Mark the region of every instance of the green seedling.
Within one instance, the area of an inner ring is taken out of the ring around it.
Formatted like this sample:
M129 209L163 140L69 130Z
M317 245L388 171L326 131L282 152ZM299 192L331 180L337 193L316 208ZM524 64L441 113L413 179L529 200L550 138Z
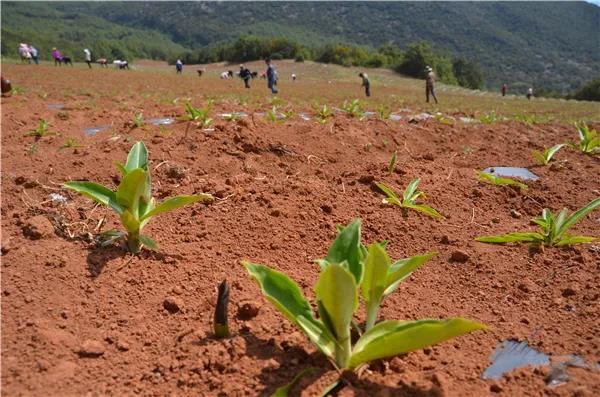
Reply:
M377 187L387 195L387 198L383 199L383 203L387 204L396 205L402 208L414 210L438 219L444 218L445 217L433 208L422 204L418 204L417 201L420 197L426 198L425 192L417 191L418 184L420 183L420 179L415 179L409 183L403 194L402 201L391 188L382 183L376 183Z
M462 318L452 318L443 320L429 319L410 321L387 320L376 323L370 319L367 328L353 346L351 339L353 319L359 304L359 290L366 304L373 306L397 287L399 283L428 258L417 263L410 260L401 261L391 264L385 253L385 243L373 243L367 250L360 242L360 220L356 220L341 230L325 258L319 261L321 268L319 278L314 288L319 319L315 317L311 306L298 285L286 275L263 265L243 261L246 269L259 285L264 295L285 317L299 328L317 348L334 362L339 370L356 370L371 361L390 357L416 350L474 331L487 328L483 324ZM376 319L376 311L371 308L371 316Z
M388 170L389 174L393 174L394 173L397 161L397 152L394 152L391 158L388 166Z
M202 108L197 108L192 105L190 101L185 102L185 115L179 117L179 120L186 121L196 124L197 128L206 128L211 124L213 120L209 116L210 111L212 106L210 103L206 106Z
M515 186L520 188L524 190L529 189L527 185L510 178L503 177L499 177L482 171L476 171L479 178L479 180L491 183L491 184L499 186Z
M499 117L495 111L491 111L491 112L480 115L476 118L479 121L486 124L490 124L495 123L501 120L501 118Z
M308 375L311 375L317 372L317 368L311 367L304 369L294 376L294 377L290 382L285 385L278 388L270 397L287 397L292 389L302 378Z
M333 112L330 107L329 108L327 104L324 104L321 109L318 109L315 114L316 119L320 119L324 120L333 116Z
M536 151L536 150L532 151L532 155L540 164L545 166L549 164L553 156L563 147L567 144L557 144L550 148L545 148L543 152Z
M434 115L434 119L438 122L445 125L453 125L453 123L452 119L446 117L442 114L441 113L437 113Z
M34 130L29 131L26 135L27 136L33 136L37 139L39 139L45 136L56 135L56 133L49 131L47 121L43 119L40 119L39 122L38 127Z
M63 186L86 196L99 203L107 206L114 210L119 216L126 233L115 231L110 231L105 234L113 240L126 239L129 250L134 253L138 253L143 245L151 249L156 249L157 245L150 237L140 234L143 228L154 216L200 201L212 201L212 196L207 194L183 195L170 198L157 205L151 194L151 186L150 173L148 167L148 152L143 142L136 142L129 153L125 165L115 162L121 174L122 178L117 190L113 192L109 188L93 182L83 181L68 181Z
M144 115L140 112L135 114L133 120L134 125L136 128L140 128L144 127L145 123L143 116Z
M575 123L575 125L579 138L579 144L571 143L569 145L585 154L593 154L600 151L600 138L597 133L596 129L591 129L585 122Z
M376 110L378 115L381 120L387 120L390 118L391 112L384 104L378 106L377 110Z
M215 336L218 338L222 338L229 337L230 335L228 324L228 313L229 295L230 291L226 279L218 287L217 303L215 307L214 318L213 324Z
M23 88L16 86L14 86L11 90L11 95L14 95L12 96L22 93L26 92L25 91Z
M582 208L569 215L568 210L564 207L559 213L554 214L548 209L543 209L541 217L533 218L533 222L540 226L540 232L516 232L499 235L478 237L476 241L488 243L499 243L522 242L529 243L533 245L560 246L593 242L598 239L595 237L569 235L566 231L582 218L600 205L600 198L597 198Z
M279 122L281 119L279 117L277 108L274 106L264 114L267 119L268 120L272 122Z
M361 109L360 101L358 99L354 99L352 102L344 101L341 107L344 112L345 112L352 117L361 118L365 115Z
M65 149L74 148L72 149L78 148L83 146L81 145L79 145L74 138L68 138L64 141L63 145L60 146L59 151L61 151Z

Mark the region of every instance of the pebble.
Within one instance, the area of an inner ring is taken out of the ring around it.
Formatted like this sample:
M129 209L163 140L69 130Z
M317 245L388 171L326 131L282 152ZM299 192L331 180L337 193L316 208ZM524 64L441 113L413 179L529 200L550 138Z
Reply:
M260 305L256 302L251 300L247 300L239 303L238 312L238 316L242 319L248 320L257 316L260 309Z
M81 357L87 357L94 358L99 357L103 355L105 351L105 347L101 342L94 340L90 340L88 339L83 342L79 348L78 353Z
M163 301L163 305L166 310L172 314L180 311L183 310L184 303L182 299L178 297L169 296Z
M467 261L470 257L469 254L464 251L460 250L457 250L451 253L450 260L452 262L456 262L463 263Z
M270 213L271 216L275 217L279 217L281 214L281 210L277 209L273 209Z
M522 214L514 209L510 211L510 215L514 218L521 218Z
M117 349L120 351L126 351L130 350L130 348L129 344L123 341L118 341L116 345Z
M490 385L490 391L494 393L499 393L503 391L502 387L495 383L494 383Z
M11 241L9 237L3 237L0 244L0 251L2 255L4 255L8 253L12 248Z

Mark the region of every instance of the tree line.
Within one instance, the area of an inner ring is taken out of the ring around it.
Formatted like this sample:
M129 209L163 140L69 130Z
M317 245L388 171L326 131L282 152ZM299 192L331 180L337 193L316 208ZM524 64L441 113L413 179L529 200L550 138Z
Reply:
M331 43L312 48L283 37L268 38L246 35L229 42L210 45L194 51L186 51L170 58L169 62L173 64L177 58L188 64L200 64L220 62L240 63L268 58L275 59L294 59L298 62L309 60L325 63L372 68L390 68L401 74L417 78L425 78L425 66L432 66L439 81L474 89L482 89L484 84L484 74L477 63L463 57L453 57L445 52L435 48L428 42L411 43L405 51L397 46L389 44L384 45L374 50L369 48L343 43Z

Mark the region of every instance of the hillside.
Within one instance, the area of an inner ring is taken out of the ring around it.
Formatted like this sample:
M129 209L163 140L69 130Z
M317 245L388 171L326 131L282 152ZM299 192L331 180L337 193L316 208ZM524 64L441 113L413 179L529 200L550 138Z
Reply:
M174 51L178 46L193 49L217 42L231 40L242 34L254 34L260 36L285 36L310 46L339 41L376 47L390 42L404 48L410 42L426 40L451 53L475 59L484 67L487 87L495 88L504 81L515 87L533 84L538 87L565 92L573 90L594 77L599 72L600 57L597 52L600 15L600 7L583 2L523 3L409 3L372 2L340 3L335 2L263 3L218 2L204 3L69 3L35 4L2 2L2 54L11 51L13 41L27 35L34 26L52 28L44 32L47 38L84 43L89 34L109 35L111 29L120 30L125 29L128 34L145 36L150 30L157 40L144 40L142 48L129 45L129 52L140 57L144 45L158 45L166 52ZM47 16L50 11L63 21L68 18L69 24L49 23ZM36 23L24 23L23 16ZM12 39L5 43L5 37Z

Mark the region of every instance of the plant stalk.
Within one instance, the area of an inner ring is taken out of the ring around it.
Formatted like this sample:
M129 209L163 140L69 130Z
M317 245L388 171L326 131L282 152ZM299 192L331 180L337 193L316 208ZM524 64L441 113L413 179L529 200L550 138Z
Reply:
M366 331L370 330L375 324L377 319L379 307L379 302L375 302L371 301L367 303L366 308L367 315L366 320Z
M128 247L131 252L136 254L140 252L141 248L141 246L139 230L135 231L137 232L129 233L127 238L128 246Z
M336 361L337 366L341 369L345 369L348 363L350 355L351 349L351 342L349 330L348 332L343 338L338 340L335 351Z

